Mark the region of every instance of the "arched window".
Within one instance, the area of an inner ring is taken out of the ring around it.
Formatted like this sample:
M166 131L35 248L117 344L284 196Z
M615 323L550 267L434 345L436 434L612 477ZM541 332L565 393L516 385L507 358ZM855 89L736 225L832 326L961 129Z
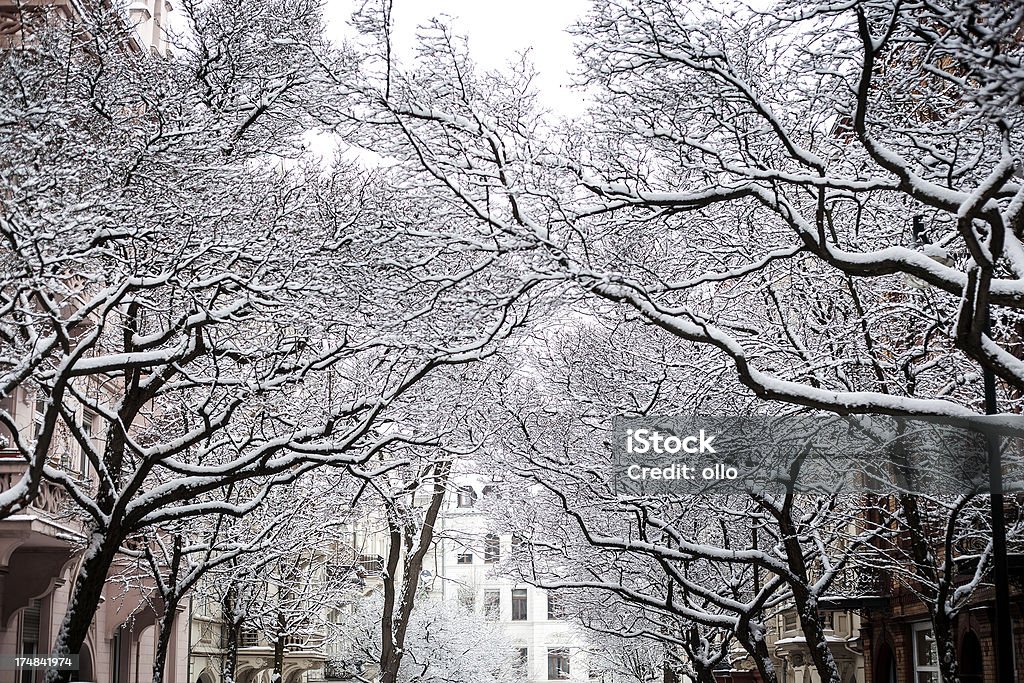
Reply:
M961 645L959 657L961 683L981 683L984 679L984 666L982 648L977 636L973 631L969 631L965 634Z
M897 683L896 670L896 662L891 647L886 643L881 646L875 659L874 669L875 669L873 680L879 683Z

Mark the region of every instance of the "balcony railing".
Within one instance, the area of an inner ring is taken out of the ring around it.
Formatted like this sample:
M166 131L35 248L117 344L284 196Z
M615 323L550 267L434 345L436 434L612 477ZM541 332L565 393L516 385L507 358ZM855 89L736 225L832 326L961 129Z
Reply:
M55 516L59 514L67 501L66 495L63 488L44 479L40 484L37 494L30 504L30 508L50 516ZM6 491L15 486L22 478L27 470L28 466L23 460L6 457L0 457L0 491Z
M325 636L321 634L305 633L307 634L294 634L286 636L284 640L285 652L292 652L310 650L318 650L326 640ZM255 629L243 628L238 637L238 648L273 648L273 643L262 638Z

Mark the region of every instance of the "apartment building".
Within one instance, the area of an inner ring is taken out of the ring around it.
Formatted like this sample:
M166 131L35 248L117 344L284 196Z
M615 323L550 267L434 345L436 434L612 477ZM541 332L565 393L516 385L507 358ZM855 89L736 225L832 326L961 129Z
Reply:
M938 654L928 609L909 577L881 569L869 572L862 570L857 591L849 595L837 595L822 599L819 604L827 643L838 666L842 683L941 683ZM981 586L954 620L955 643L961 683L1001 683L996 668L994 606L994 591L991 586ZM814 666L794 608L781 610L769 623L768 644L780 683L821 683ZM1019 664L1024 661L1024 564L1019 546L1010 544L1010 605L1017 679L1006 683L1024 682L1024 671ZM730 671L715 672L718 683L757 683L761 680L752 664L739 652ZM958 566L953 586L963 586L974 578L976 557L966 554ZM1020 514L1020 505L1016 503L1008 508L1015 515ZM940 538L936 538L936 551L941 551Z
M43 480L37 496L27 508L0 520L0 653L47 654L53 652L54 642L65 615L89 533L63 488ZM135 563L122 555L115 560L84 646L79 653L79 667L74 680L101 683L125 683L150 679L163 607L146 576L139 575ZM72 30L93 11L113 12L110 4L101 0L0 0L0 51L31 44L34 31L45 27ZM125 48L134 52L168 54L168 46L164 29L173 6L166 0L133 0L122 16L132 33ZM23 385L0 399L0 408L9 416L23 440L32 441L38 437L47 403L29 387ZM95 487L96 476L78 443L60 423L51 440L48 456L50 465L63 470L85 488ZM174 683L187 681L188 621L187 604L177 609L165 670L165 680ZM0 492L18 484L28 468L24 457L13 447L12 434L0 427ZM102 450L102 420L80 405L72 418ZM43 670L0 670L0 683L42 683ZM95 388L101 403L103 387Z
M501 625L516 650L516 659L527 681L534 683L556 680L585 681L591 678L586 643L580 632L566 617L555 594L521 582L500 571L502 559L519 550L519 540L510 534L492 533L490 520L484 510L487 498L500 495L500 483L481 477L463 476L458 478L442 515L444 540L440 542L435 592L440 599L459 601L468 609Z
M277 646L281 648L282 663L281 683L297 683L308 680L320 680L328 655L325 645L330 635L320 626L319 617L325 616L330 609L317 602L315 595L281 594L288 591L277 583L262 598L265 603L262 607L272 609L275 599L288 604L291 611L309 597L308 611L314 618L304 625L293 624L279 644L261 626L259 619L248 618L237 634L236 648L228 648L229 629L226 624L221 593L210 584L222 579L212 577L193 592L189 628L190 636L188 680L198 683L218 683L224 679L225 659L234 656L234 680L238 683L270 683L273 676ZM295 585L296 592L301 592L305 586ZM323 569L319 568L310 571L318 575Z
M938 660L931 625L926 605L907 587L885 576L882 596L862 609L863 631L861 646L865 652L866 683L897 683L906 679L922 683L940 683ZM968 607L962 610L955 623L956 641L961 683L1003 683L997 678L994 645L994 590L988 586L977 591ZM1017 555L1011 555L1011 597L1010 604L1017 682L1024 680L1024 568ZM966 583L969 577L966 571L957 582Z
M50 654L66 611L88 533L62 488L43 480L38 496L27 509L0 520L0 653ZM123 683L150 679L162 606L146 576L138 575L134 563L122 556L115 562L108 581L80 657L77 680L101 683ZM24 387L0 400L0 408L10 415L24 438L33 439L38 435L45 404ZM95 477L77 444L65 430L58 430L51 441L50 464L63 469L88 487ZM188 606L180 606L171 638L165 680L175 683L186 681ZM0 490L7 490L22 478L28 464L11 445L10 434L0 433ZM42 683L43 670L0 670L0 683ZM97 419L81 407L76 419L88 429Z
M813 666L805 638L801 629L796 610L791 608L773 618L768 638L768 645L781 680L817 683L819 678ZM861 621L859 613L853 609L824 609L820 611L827 643L838 668L843 683L865 683L864 655L861 649Z
M99 11L111 11L111 3L105 0L0 0L0 49L15 47L30 42L33 31L37 31L45 24L71 30L82 18ZM173 6L170 0L130 0L125 9L125 24L129 31L129 38L125 47L133 52L167 56L171 53L167 33L171 25Z
M359 603L381 593L388 539L385 520L372 509L354 523L340 524L328 543L304 545L282 555L255 553L240 558L240 564L251 568L238 573L237 567L208 574L193 592L190 627L189 680L199 683L222 683L226 662L233 657L234 680L238 683L271 683L274 674L276 649L280 647L282 683L321 683L325 681L373 680L377 672L375 664L360 656L367 634L351 629L350 616ZM229 646L233 631L227 625L229 613L233 611L239 620L234 647ZM274 633L283 627L286 637L275 643ZM226 599L232 583L236 582L230 601ZM282 573L282 565L290 564L292 570ZM282 622L275 620L275 611L280 613Z

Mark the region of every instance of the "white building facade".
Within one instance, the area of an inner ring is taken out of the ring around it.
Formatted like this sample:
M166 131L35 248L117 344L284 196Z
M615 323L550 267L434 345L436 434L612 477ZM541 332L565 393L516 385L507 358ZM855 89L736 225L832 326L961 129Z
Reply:
M433 582L432 593L441 599L458 601L486 619L498 622L511 641L522 672L530 683L555 680L587 681L591 679L585 640L580 632L562 613L556 595L518 580L503 570L503 560L507 560L519 544L513 536L495 529L485 510L488 497L500 495L496 485L471 476L456 478L456 484L446 503L441 518L443 525L439 531L436 577L429 577Z

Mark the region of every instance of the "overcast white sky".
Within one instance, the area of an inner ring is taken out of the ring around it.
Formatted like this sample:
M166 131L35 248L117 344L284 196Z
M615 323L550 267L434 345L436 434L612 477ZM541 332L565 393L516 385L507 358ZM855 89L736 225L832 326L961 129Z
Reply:
M433 18L448 15L456 32L468 36L471 56L484 68L499 68L514 58L517 52L529 48L532 60L539 74L537 85L545 105L558 113L571 114L581 111L583 106L582 94L568 89L570 81L569 72L575 69L572 37L564 31L584 15L589 4L587 0L394 0L393 11L394 37L398 55L410 55L415 42L415 28ZM336 30L339 37L345 35L345 25L359 0L325 0L325 13L332 32Z

